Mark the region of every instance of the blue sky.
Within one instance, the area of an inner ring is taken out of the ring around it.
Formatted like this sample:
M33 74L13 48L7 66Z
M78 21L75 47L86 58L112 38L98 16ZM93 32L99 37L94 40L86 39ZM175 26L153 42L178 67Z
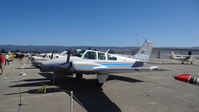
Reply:
M145 39L153 41L155 47L186 47L199 46L199 0L0 0L0 45L10 44L19 45L52 45L75 46L83 45L84 46L137 46L137 38L136 33L138 33L139 41L139 45L141 45Z

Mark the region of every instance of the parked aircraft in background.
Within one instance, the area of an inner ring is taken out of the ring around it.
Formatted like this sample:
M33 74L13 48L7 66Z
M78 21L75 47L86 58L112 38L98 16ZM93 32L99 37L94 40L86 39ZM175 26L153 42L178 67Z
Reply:
M59 54L57 53L44 53L34 56L30 57L31 63L34 65L32 66L39 67L42 62L50 60L55 58L66 57L67 55L67 51L63 51L63 52Z
M185 61L186 62L192 64L193 64L193 63L196 59L197 57L198 59L199 55L177 55L173 52L171 52L170 56L171 54L171 59L173 59L177 60L182 61L182 63L183 65Z
M66 57L59 58L50 60L42 63L40 67L39 68L41 72L46 72L53 71L54 73L53 77L54 77L52 81L55 82L55 77L56 73L63 72L67 74L76 74L76 79L81 79L83 76L83 74L97 74L97 77L98 85L101 86L104 84L109 75L109 74L114 73L135 72L134 71L138 72L141 71L147 71L160 70L157 66L153 67L145 68L139 68L145 65L144 63L149 60L150 55L152 50L152 42L150 41L145 41L140 50L131 58L121 56L108 53L109 52L104 52L92 50L84 50L80 52L76 53L71 56L69 55Z

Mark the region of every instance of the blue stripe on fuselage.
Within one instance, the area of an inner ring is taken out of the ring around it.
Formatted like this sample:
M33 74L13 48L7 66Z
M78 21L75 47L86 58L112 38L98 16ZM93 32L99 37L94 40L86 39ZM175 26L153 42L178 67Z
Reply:
M134 64L100 64L98 65L75 65L75 67L94 67L107 66L131 66ZM51 67L55 67L67 65L68 67L68 64L54 64L50 65L45 65L43 66Z
M105 66L114 65L127 65L131 66L133 64L100 64Z
M103 65L75 65L75 67L98 67Z
M97 65L75 65L75 67L94 67L107 66L120 66L124 65L128 66L132 66L134 64L101 64Z

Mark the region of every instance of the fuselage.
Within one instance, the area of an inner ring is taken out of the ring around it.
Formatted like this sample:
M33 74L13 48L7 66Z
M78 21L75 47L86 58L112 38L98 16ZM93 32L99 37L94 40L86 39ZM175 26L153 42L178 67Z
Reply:
M143 66L143 62L138 61L140 60L135 59L112 54L102 52L98 51L90 50L85 50L87 51L83 51L77 54L72 55L70 58L70 63L66 63L67 57L63 57L55 59L50 60L42 63L40 70L44 72L50 71L54 71L56 68L61 67L65 68L66 69L70 67L68 66L71 66L69 71L72 72L80 72L77 70L81 70L81 72L89 73L89 71L94 71L92 70L98 67L103 68L103 67L114 68L127 68L138 67Z

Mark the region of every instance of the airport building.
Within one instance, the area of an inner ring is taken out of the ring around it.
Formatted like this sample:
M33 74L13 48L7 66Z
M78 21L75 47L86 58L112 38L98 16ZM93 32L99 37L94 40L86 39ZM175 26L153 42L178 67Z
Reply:
M172 50L175 54L180 55L199 55L199 49L197 48L153 48L151 56L151 58L160 59L170 59L170 53Z
M151 57L149 58L158 59L170 59L170 52L172 51L177 55L199 55L199 48L173 48L167 47L169 48L163 47L156 47L152 49ZM127 51L123 53L121 52L119 53L129 55L131 54L132 55L136 54L136 53L139 49L137 48L133 50L128 52Z

